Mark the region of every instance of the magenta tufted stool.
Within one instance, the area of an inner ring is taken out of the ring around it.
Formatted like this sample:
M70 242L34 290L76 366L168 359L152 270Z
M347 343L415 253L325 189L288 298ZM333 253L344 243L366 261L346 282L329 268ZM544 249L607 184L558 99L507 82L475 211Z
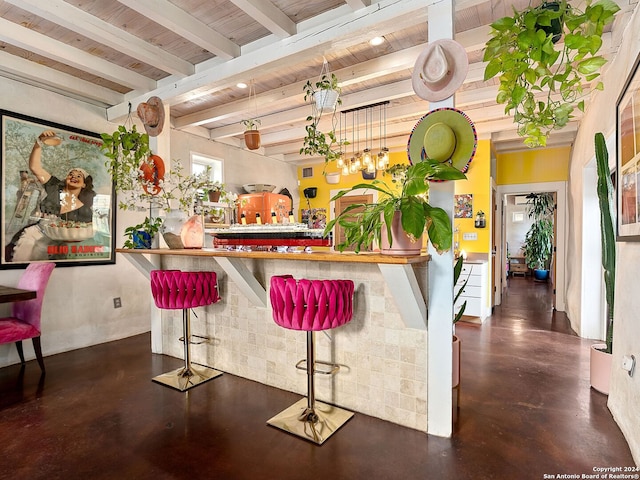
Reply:
M353 416L353 413L328 404L315 401L314 375L317 373L334 374L340 369L338 365L315 360L314 332L336 328L351 321L353 312L353 300L354 285L351 280L296 280L290 275L271 277L270 299L275 323L285 328L307 331L307 358L296 365L297 369L302 364L306 364L308 393L306 399L302 399L272 418L267 423L318 444L322 443ZM317 368L318 364L332 367L328 369Z
M181 391L188 389L221 375L221 372L208 367L197 367L191 364L190 357L190 345L192 336L190 330L190 309L215 303L220 299L217 287L217 277L215 272L185 272L177 270L152 270L151 275L151 290L156 306L161 309L183 309L183 335L182 339L184 346L184 367L154 377L153 381L163 384Z

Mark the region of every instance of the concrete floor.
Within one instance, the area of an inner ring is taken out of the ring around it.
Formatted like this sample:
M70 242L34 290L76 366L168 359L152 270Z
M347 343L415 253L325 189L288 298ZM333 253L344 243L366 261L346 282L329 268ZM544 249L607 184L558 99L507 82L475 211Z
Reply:
M589 343L572 333L565 316L551 310L547 286L525 278L512 278L502 304L483 325L460 322L455 331L462 340L462 380L461 403L452 439L434 437L359 413L321 447L266 425L266 420L298 399L298 395L225 374L185 394L151 382L152 376L179 366L182 361L150 353L150 334L143 335L45 358L48 373L43 378L35 361L0 369L0 479L279 479L533 479L551 478L543 475L592 474L594 467L634 465L628 446L606 406L607 397L589 388Z

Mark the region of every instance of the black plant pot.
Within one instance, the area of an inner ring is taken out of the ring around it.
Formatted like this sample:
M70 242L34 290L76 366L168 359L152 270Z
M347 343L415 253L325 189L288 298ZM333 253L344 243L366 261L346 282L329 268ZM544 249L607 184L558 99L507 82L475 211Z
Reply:
M548 35L552 34L552 42L555 44L561 39L563 26L562 18L558 18L551 20L551 26L539 26L539 28L543 30ZM553 11L558 11L560 7L560 2L544 2L539 8L543 10L545 9Z

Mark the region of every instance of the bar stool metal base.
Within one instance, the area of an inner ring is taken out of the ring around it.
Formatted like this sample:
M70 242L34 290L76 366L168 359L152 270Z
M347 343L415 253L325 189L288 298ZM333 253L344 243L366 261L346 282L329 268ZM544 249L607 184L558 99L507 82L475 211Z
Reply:
M221 375L223 373L212 368L203 366L196 366L192 364L188 368L182 367L170 372L164 373L153 378L152 381L156 382L183 392Z
M308 399L305 397L278 414L267 421L267 424L285 431L317 444L320 445L325 441L352 417L354 413L337 407L320 402L315 402L313 410L309 411L308 404Z

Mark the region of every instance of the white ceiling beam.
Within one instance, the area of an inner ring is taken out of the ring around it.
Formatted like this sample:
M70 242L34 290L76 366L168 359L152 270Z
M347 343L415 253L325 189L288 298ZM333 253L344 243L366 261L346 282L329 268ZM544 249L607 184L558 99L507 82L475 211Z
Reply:
M320 55L328 48L338 49L362 43L363 34L368 36L372 30L389 31L400 22L406 27L426 21L426 7L437 0L384 0L375 5L336 17L320 25L315 25L310 28L302 28L302 23L298 25L298 33L290 37L268 45L202 71L196 68L196 73L189 77L169 82L147 94L161 97L165 103L170 105L210 93L247 78L278 70L301 61L308 60L309 55ZM121 104L108 109L108 118L112 120L126 115L129 106ZM151 0L118 0L127 3L151 3Z
M346 2L352 10L356 10L368 7L371 3L371 0L346 0Z
M341 87L356 84L408 69L412 69L418 56L427 45L426 43L412 47L332 72L339 78ZM212 122L220 121L233 116L240 112L249 110L249 99L247 98L180 117L175 119L175 127L179 129L184 128L189 125L201 125ZM274 101L282 102L293 96L300 96L305 80L274 90L260 94L256 96L259 104L267 104ZM478 62L470 65L465 82L482 81L487 62ZM477 32L466 35L464 31L459 40L462 45L471 49L475 48L475 39Z
M341 110L355 108L382 101L399 98L413 94L411 87L411 79L394 83L394 84L381 86L365 90L357 93L342 97L342 103ZM283 125L294 124L299 124L304 131L304 121L311 112L311 106L307 104L300 107L261 117L263 126L268 126L271 128ZM243 126L238 123L235 123L222 127L211 129L211 139L217 139L241 134L244 130ZM329 118L329 115L324 115L323 120ZM293 134L291 129L286 130Z
M139 74L76 48L70 46L27 28L0 17L0 40L45 57L93 74L111 81L134 89L151 90L157 86L155 81Z
M168 73L183 76L192 75L195 70L194 65L153 45L86 12L62 0L49 0L45 2L38 0L6 0L6 2L57 24L129 56Z
M269 0L229 0L235 5L278 37L284 38L295 34L297 29L296 24Z
M124 101L124 95L109 89L42 65L8 53L0 51L0 59L3 75L8 73L14 78L35 86L52 90L60 94L85 101L103 107Z
M117 0L121 3L197 45L222 58L229 59L240 56L240 46L231 41L227 38L210 28L205 24L167 0Z
M424 46L412 47L333 72L340 80L339 85L342 87L358 83L401 71L413 66L416 59ZM254 100L246 98L184 116L175 118L175 128L180 129L190 125L202 125L210 122L221 121L227 118L235 116L240 112L248 111L253 105ZM294 97L301 98L305 81L301 81L283 87L256 95L257 105L267 105L274 101L282 103Z

